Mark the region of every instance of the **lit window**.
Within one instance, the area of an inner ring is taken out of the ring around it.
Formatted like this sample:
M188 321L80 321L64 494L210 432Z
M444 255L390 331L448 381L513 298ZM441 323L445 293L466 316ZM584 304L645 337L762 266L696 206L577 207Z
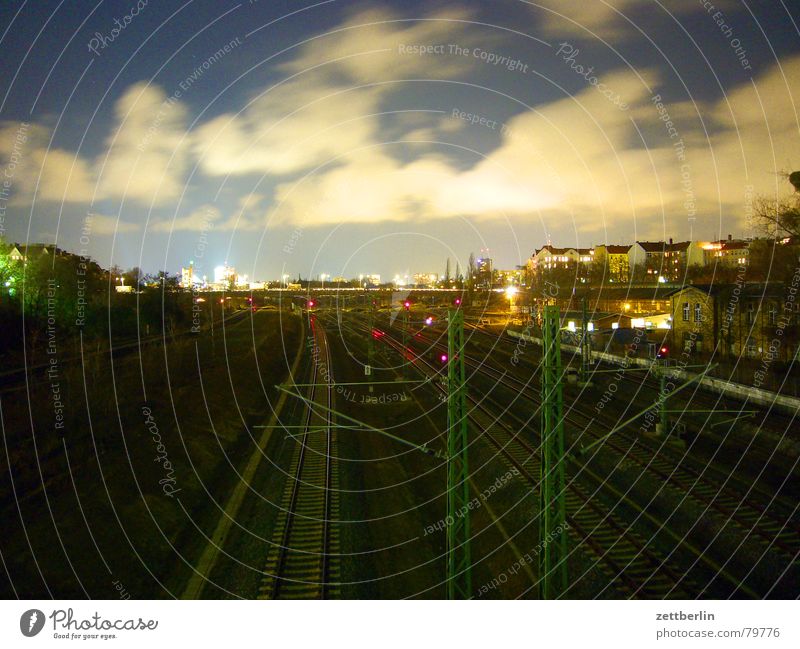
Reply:
M702 320L702 309L701 305L698 301L696 304L695 302L694 313L694 321L697 322L701 322Z
M683 304L682 315L682 320L686 322L690 321L690 306L688 302L684 302Z

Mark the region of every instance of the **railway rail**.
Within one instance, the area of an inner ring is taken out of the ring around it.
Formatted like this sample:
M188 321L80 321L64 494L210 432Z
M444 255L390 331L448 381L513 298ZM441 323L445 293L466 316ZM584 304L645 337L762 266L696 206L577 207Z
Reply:
M668 557L655 555L647 542L615 515L603 514L602 509L587 510L585 493L580 493L581 487L572 480L566 497L568 511L575 523L575 533L588 527L592 531L583 538L596 555L602 556L606 568L610 567L624 581L634 575L640 577L646 575L647 579L636 587L631 582L623 584L627 591L646 597L675 596L680 597L700 590L687 576L665 568ZM770 516L765 520L766 513L746 500L725 493L724 487L702 473L673 464L669 459L660 457L647 448L627 448L614 441L608 446L628 463L650 473L668 485L675 496L690 497L707 511L712 511L725 518L724 524L732 523L738 527L741 534L757 538L764 553L778 549L790 560L796 558L797 528L785 518ZM487 439L521 471L526 463L534 468L524 470L533 485L538 479L538 467L535 450L507 426L508 409L494 402L493 406L501 408L505 419L501 425L486 409L487 396L483 396L480 403L473 400L472 413L482 412L485 417L477 416L475 423L485 430ZM495 384L504 384L516 395L524 394L538 406L529 385L474 358L466 358L476 371L487 374ZM695 555L694 564L705 564L711 574L726 581L733 592L742 591L752 596L756 594L723 568L725 564L714 560L696 547L683 543ZM382 338L402 354L403 350L399 342L387 336ZM521 427L529 426L530 419L526 422L516 420ZM578 430L586 430L586 422L580 422ZM416 358L435 370L426 360ZM512 458L514 452L522 453L520 457ZM612 531L610 539L603 534ZM613 544L603 547L604 542Z
M311 324L313 343L311 378L308 390L302 430L294 436L296 441L278 515L273 529L272 540L258 594L259 599L326 599L338 595L339 563L339 539L337 526L333 523L338 519L338 477L336 469L336 446L334 417L328 409L333 407L334 392L331 356L325 332L318 320L314 319Z

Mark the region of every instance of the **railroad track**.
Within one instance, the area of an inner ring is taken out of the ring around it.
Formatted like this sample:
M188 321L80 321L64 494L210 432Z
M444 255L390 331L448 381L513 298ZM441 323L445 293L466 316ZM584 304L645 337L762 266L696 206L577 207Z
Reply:
M780 500L752 484L739 484L732 476L707 465L697 468L688 463L686 454L679 456L666 445L657 445L621 429L616 436L605 441L605 446L615 451L622 458L618 467L633 467L651 474L675 495L692 502L718 517L719 524L733 524L740 533L759 546L762 552L781 552L787 561L796 560L800 541L800 526L797 520L798 506ZM467 357L467 362L496 381L505 385L517 395L523 396L538 406L538 401L531 385L482 361ZM612 429L618 423L616 418L605 412L593 415L572 407L565 415L565 420L596 440L602 435L594 432L593 424L601 422L604 428Z
M337 526L332 523L339 518L338 483L334 418L330 412L321 408L333 408L333 378L330 352L325 332L318 320L312 318L313 345L311 379L307 395L308 406L304 414L303 428L295 437L296 441L279 511L273 530L271 544L258 594L258 599L327 599L338 595L340 547Z
M615 451L621 459L616 466L620 468L631 468L648 473L663 483L663 487L682 499L690 501L721 518L721 523L731 523L743 534L759 544L764 551L774 548L782 552L790 560L794 558L800 545L800 532L789 516L778 515L768 509L769 501L754 504L750 493L738 493L729 487L727 478L722 481L709 475L709 471L699 471L672 457L666 448L654 448L647 442L620 430L616 438L608 438L604 443L607 448ZM600 439L602 434L594 431L593 423L602 422L604 428L612 429L618 422L607 414L594 416L574 408L565 413L565 419L594 440ZM484 365L481 370L496 381L512 390L517 398L520 394L538 406L538 401L528 385L511 375L503 375L490 366ZM626 444L616 440L625 440Z
M649 546L649 542L631 528L620 515L604 507L574 480L569 480L566 487L565 502L570 528L568 532L578 543L578 547L593 557L592 567L601 571L614 586L616 592L627 596L654 599L672 598L687 599L700 588L671 568L666 558ZM476 429L482 431L479 436L489 442L504 463L510 468L516 468L521 478L533 489L538 488L540 467L538 452L514 430L492 413L485 402L489 401L495 407L499 406L483 395L479 401L470 397L469 417ZM429 376L437 371L433 364L417 356L417 366L424 368L423 373ZM400 353L404 353L402 344L390 336L382 336L382 340ZM586 573L571 581L571 587L577 584ZM507 415L506 409L500 407L503 416Z
M779 570L795 576L799 573L798 550L800 546L800 525L798 521L798 505L753 483L749 483L712 465L693 466L699 464L685 454L679 454L670 447L623 430L603 442L606 448L615 452L618 459L616 468L632 468L641 475L648 474L659 482L658 495L670 495L678 504L691 503L715 523L719 531L714 539L700 539L700 544L717 540L724 529L726 535L735 534L736 550L743 549L757 559L740 568L744 579L752 578L753 566L766 557L779 565ZM530 380L526 382L485 362L468 357L467 361L479 372L488 376L494 383L506 386L516 399L522 394L538 407L537 393L531 390ZM617 425L617 419L605 411L596 416L573 407L565 415L565 421L571 422L576 429L593 439L599 439L601 434L595 432L597 422L609 430ZM728 569L733 555L729 554L717 563L720 570ZM696 562L708 561L704 553L697 556ZM745 591L755 595L754 591L742 587ZM494 343L500 339L492 335ZM639 504L641 508L651 503Z

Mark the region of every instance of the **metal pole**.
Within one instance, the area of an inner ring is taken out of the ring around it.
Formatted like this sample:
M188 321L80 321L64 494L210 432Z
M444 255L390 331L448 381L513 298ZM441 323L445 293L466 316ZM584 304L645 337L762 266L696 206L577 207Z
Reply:
M554 305L544 306L543 343L541 438L539 544L539 591L541 599L555 599L567 589L567 549L565 491L565 454L564 450L562 369L560 345L560 316L558 307Z
M403 313L402 339L403 345L403 357L401 369L401 375L404 380L406 377L406 370L408 351L408 338L409 316L409 311L406 306Z
M659 375L660 392L659 395L659 429L657 432L662 435L666 435L667 433L669 420L666 405L667 401L666 388L666 372L664 368L660 368Z
M374 369L375 345L374 342L375 333L374 324L374 303L370 303L368 311L368 328L369 332L368 343L368 348L367 375L370 381L369 392L372 393L374 389L372 384L372 380Z
M589 321L588 320L586 297L582 297L582 327L581 350L581 382L586 385L589 380L589 369L591 349L588 328Z
M467 439L468 421L464 345L464 327L463 312L459 309L450 309L448 316L448 348L447 371L448 375L447 470L447 587L448 599L470 599L472 595L471 573L469 499Z

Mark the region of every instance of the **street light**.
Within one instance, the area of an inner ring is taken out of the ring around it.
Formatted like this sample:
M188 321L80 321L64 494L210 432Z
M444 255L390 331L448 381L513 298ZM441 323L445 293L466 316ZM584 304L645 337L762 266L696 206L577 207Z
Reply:
M288 288L288 282L289 274L283 274L282 277L284 288Z

